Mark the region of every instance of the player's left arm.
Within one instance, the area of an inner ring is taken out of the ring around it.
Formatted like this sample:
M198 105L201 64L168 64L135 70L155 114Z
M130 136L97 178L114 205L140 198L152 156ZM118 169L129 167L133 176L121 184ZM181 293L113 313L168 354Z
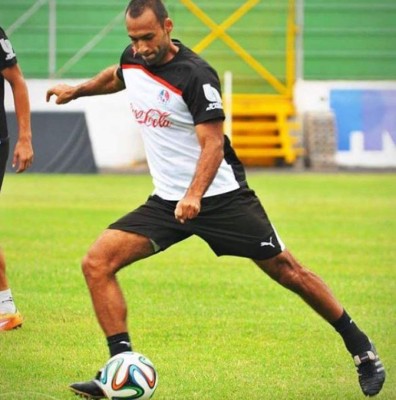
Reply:
M22 72L18 64L15 64L2 70L1 73L10 85L12 90L18 128L18 136L13 155L12 166L16 168L16 172L19 173L24 171L31 166L33 159L32 134L31 130L30 107L28 89Z
M224 157L224 145L223 120L216 120L202 123L196 125L196 132L201 149L201 153L197 163L195 173L191 183L185 195L177 204L175 211L175 215L176 219L183 223L188 219L193 219L199 214L201 207L201 200L204 194L212 182Z

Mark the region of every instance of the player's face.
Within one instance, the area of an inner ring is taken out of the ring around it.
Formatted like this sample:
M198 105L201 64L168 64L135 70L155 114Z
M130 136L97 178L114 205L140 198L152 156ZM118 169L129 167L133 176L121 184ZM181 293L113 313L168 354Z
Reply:
M170 50L171 46L170 33L173 27L172 21L170 19L166 19L163 27L160 23L151 9L146 9L141 16L132 19L128 14L126 17L126 26L128 35L132 41L135 51L142 56L143 60L149 65L159 65L165 63L171 59L173 55Z

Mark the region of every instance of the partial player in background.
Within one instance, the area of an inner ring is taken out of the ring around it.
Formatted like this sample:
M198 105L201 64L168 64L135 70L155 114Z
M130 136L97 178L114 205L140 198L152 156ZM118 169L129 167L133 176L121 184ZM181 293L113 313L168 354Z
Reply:
M153 255L193 235L201 236L218 256L231 255L249 258L270 277L283 286L299 295L305 302L339 332L358 369L360 385L365 395L375 395L380 391L385 379L385 371L373 345L365 333L358 328L324 282L316 275L300 264L286 248L269 219L254 191L249 188L244 169L223 131L224 116L219 78L214 69L179 41L171 39L173 24L161 0L132 0L127 7L125 22L131 43L122 53L119 66L109 67L91 80L76 86L61 84L47 90L47 102L54 94L57 104L65 104L80 97L118 92L126 88L133 116L141 128L147 158L155 189L145 204L111 224L92 245L82 263L84 273L98 321L106 337L111 356L130 351L132 347L127 324L127 306L115 274L119 270L139 260ZM107 378L100 371L96 379L72 384L70 389L88 399L106 398L103 383Z
M30 106L27 86L20 68L17 63L16 55L10 42L1 26L0 29L0 192L5 174L6 165L9 154L9 141L4 102L4 81L6 80L10 85L12 90L18 126L18 137L13 154L13 159L12 164L17 173L21 173L31 166L33 159L32 136L31 132L30 113ZM4 331L14 329L22 325L23 320L14 303L12 294L6 276L6 267L4 255L0 247L0 331Z

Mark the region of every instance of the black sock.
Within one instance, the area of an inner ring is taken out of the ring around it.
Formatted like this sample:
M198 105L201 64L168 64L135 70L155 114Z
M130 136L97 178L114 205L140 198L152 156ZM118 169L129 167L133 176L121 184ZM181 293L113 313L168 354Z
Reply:
M122 333L107 337L107 342L109 347L110 355L111 357L120 353L127 351L132 351L132 347L130 338L128 332L124 332Z
M344 309L342 316L336 321L332 325L336 330L342 337L344 341L346 347L349 352L354 356L362 353L366 351L370 350L371 346L370 342L368 338L357 326L350 317Z

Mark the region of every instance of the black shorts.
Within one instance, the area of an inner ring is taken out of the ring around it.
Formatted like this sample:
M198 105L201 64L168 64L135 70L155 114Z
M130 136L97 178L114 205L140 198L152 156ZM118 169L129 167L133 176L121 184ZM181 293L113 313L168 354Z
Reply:
M257 259L266 259L276 256L284 249L284 245L270 222L260 202L253 191L247 188L242 188L231 192L202 199L200 214L195 218L187 221L183 224L175 219L174 212L177 201L166 201L155 195L149 197L146 203L118 220L109 226L109 229L114 229L141 234L151 239L159 250L164 250L172 245L193 235L197 235L207 242L217 256L226 255L231 255Z
M8 138L0 138L0 192L2 185L6 169L7 160L9 155L9 142Z

